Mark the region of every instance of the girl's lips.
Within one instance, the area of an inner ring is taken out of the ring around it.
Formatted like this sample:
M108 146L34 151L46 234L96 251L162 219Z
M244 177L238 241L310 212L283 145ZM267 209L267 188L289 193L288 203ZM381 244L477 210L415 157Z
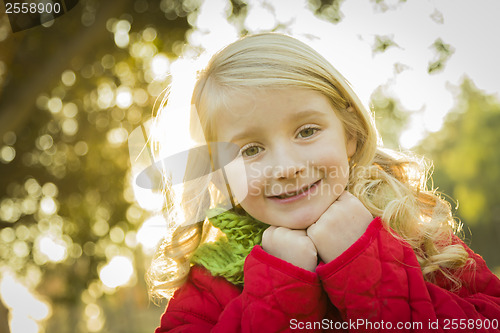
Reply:
M276 196L269 197L267 198L273 201L273 202L286 204L284 203L290 203L301 199L309 195L313 194L318 187L320 183L322 180L320 179L314 183L306 190L300 193L290 197L284 198L280 198Z

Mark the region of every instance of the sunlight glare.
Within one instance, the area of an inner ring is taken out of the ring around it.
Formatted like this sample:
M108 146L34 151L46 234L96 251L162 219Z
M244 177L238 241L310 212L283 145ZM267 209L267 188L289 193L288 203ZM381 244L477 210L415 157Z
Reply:
M405 149L410 149L416 145L423 136L424 135L423 130L421 127L414 127L402 132L399 139L401 147Z
M141 244L143 249L145 253L151 254L158 244L163 238L167 236L167 223L164 218L160 215L156 215L151 217L143 223L138 232L136 236L137 242Z
M195 144L190 135L190 125L191 97L197 75L196 71L199 66L196 61L182 58L172 63L170 69L171 69L172 81L170 91L170 97L167 104L160 110L160 116L151 127L151 135L154 141L159 143L159 158L163 158L188 149L192 148Z
M266 8L259 3L255 1L248 3L248 11L247 16L245 20L245 26L247 30L255 32L264 31L268 31L272 29L277 23L275 18L268 8Z
M40 332L40 328L37 322L34 320L28 317L18 316L20 315L13 314L9 324L10 326L11 333L38 333Z
M163 208L165 200L164 196L161 192L153 191L152 190L143 188L137 185L137 184L134 178L133 182L133 189L136 200L140 207L146 210L154 212L159 211Z
M195 25L197 28L188 35L188 40L189 44L196 47L200 46L210 55L214 53L226 45L232 42L238 38L238 34L234 25L229 23L227 19L231 4L229 1L221 0L212 0L210 1L204 1L200 7L196 20Z
M133 101L131 89L129 87L125 86L119 86L116 92L116 104L119 108L123 109L127 109L131 106Z
M44 254L50 261L55 262L61 262L67 258L67 247L63 240L55 240L49 236L43 236L38 240L39 248L40 252Z
M49 215L56 213L57 209L57 204L55 200L52 197L44 196L40 202L40 209L44 214Z
M159 53L152 58L151 63L151 68L154 74L154 79L157 80L161 79L165 79L166 76L169 70L170 63L168 57L164 54L163 53Z
M164 206L165 197L160 191L162 187L161 180L153 173L149 179L151 188L143 188L137 184L136 179L146 169L168 157L188 150L197 145L190 136L191 95L196 78L196 70L198 66L194 60L178 59L170 65L172 81L168 103L160 106L159 116L153 120L146 121L141 127L137 127L129 136L129 149L133 174L132 185L136 199L141 207L151 211L158 211ZM178 165L172 166L166 165L162 167L162 177L168 177L169 167L178 169L183 167Z
M12 333L34 333L39 332L39 322L47 319L51 314L51 308L49 304L43 301L37 296L36 296L25 286L19 282L11 272L3 271L0 281L0 297L2 301L9 310L11 315L10 322L10 328Z
M114 288L125 285L130 281L134 272L134 268L131 261L128 257L122 256L115 256L99 271L99 276L104 285L110 288Z

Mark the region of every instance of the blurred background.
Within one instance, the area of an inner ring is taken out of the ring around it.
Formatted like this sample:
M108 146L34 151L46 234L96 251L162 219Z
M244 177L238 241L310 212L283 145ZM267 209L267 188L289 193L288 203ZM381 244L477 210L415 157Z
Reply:
M166 304L149 300L144 277L156 245L162 236L159 228L164 222L158 212L161 200L144 200L133 187L127 139L132 130L151 118L155 100L173 79L182 80L189 59L206 52L210 54L245 34L266 31L284 32L305 40L331 61L351 82L363 101L371 105L386 147L404 150L410 149L434 161L434 185L447 194L456 217L464 223L463 235L467 244L484 257L490 269L500 276L500 130L500 74L499 3L492 0L431 1L365 0L207 0L115 1L81 0L72 10L56 19L24 31L12 33L4 5L0 1L0 332L153 332Z

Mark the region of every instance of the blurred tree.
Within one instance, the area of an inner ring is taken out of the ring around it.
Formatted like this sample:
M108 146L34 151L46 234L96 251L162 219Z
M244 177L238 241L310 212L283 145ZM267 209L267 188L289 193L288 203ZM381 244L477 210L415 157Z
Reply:
M313 11L318 17L334 23L334 24L340 22L344 16L340 9L342 4L344 0L309 0L310 7Z
M385 91L383 85L375 90L371 97L371 107L374 114L376 126L383 141L384 147L399 150L400 148L399 142L401 133L404 131L407 126L410 116L410 112L406 110L402 107L397 99L390 97L388 93Z
M155 99L168 83L168 77L158 80L158 74L169 74L168 66L183 50L187 33L196 19L197 10L202 0L127 0L115 1L81 0L79 5L53 22L8 36L0 41L0 199L0 268L12 270L28 285L50 300L53 313L45 328L46 332L150 332L156 325L163 308L149 307L143 276L147 262L135 236L141 224L149 215L136 204L129 182L130 166L126 144L127 135L137 126L149 118ZM399 136L408 120L408 114L402 111L396 100L382 97L383 91L378 91L373 99L378 126L387 145L397 149ZM116 256L128 257L136 269L128 288L115 289L104 284L98 273ZM309 0L310 8L320 17L335 23L342 19L341 0ZM247 7L247 0L227 0L232 6L227 18L235 25L242 27ZM382 52L396 44L390 36L378 36L373 47L374 52ZM490 199L458 189L476 207L490 207ZM489 175L488 191L495 183L497 159L480 171ZM443 42L434 45L443 63L451 49ZM499 141L493 132L490 142L482 137L477 149L494 149L483 145ZM462 140L458 133L441 139L451 149L449 140ZM424 145L439 157L441 153L440 146ZM0 32L9 26L4 14L0 19ZM499 225L493 219L500 214L491 214L490 224L481 222L476 225ZM481 127L476 127L470 137L482 135ZM7 316L0 302L0 323ZM446 184L447 170L438 181ZM484 123L494 128L493 117ZM376 0L376 5L383 9L384 2Z
M187 15L196 11L199 1L166 0L155 2L142 0L126 1L83 0L73 10L48 24L10 35L0 44L0 60L6 74L0 77L0 222L0 268L8 268L50 300L53 313L46 327L47 332L86 332L90 330L139 332L152 330L157 323L162 308L149 308L143 277L146 264L135 238L137 230L148 215L136 203L128 181L130 165L127 146L127 134L151 116L154 100L168 84L168 77L158 80L153 63L154 57L168 67L159 69L167 74L169 64L182 52L186 33L190 28ZM136 266L130 288L121 290L105 287L97 273L116 255L127 257ZM0 20L3 27L8 23L4 15Z
M372 48L372 52L375 54L376 53L381 53L385 52L388 48L393 47L400 47L394 42L394 38L392 35L388 35L384 36L375 35L375 40L374 44Z
M431 47L436 53L435 60L429 62L428 69L428 74L434 74L438 72L443 70L445 66L447 61L448 61L455 51L453 47L449 44L444 43L441 38L437 38Z
M457 200L458 204L457 215L472 232L472 248L483 256L491 267L500 266L500 258L498 254L498 243L500 239L500 189L498 185L500 181L500 151L497 146L500 141L500 105L498 100L492 96L488 96L476 88L471 81L465 79L461 87L458 105L447 117L442 129L436 133L432 133L419 144L419 151L433 159L435 164L434 181L439 190Z

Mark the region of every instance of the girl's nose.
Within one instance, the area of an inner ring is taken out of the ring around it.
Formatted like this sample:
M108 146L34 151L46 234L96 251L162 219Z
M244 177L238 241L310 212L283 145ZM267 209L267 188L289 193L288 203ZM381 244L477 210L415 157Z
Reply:
M293 151L289 149L280 149L280 151L273 155L272 174L274 178L279 179L293 178L299 175L306 168L306 164L303 158L298 153Z

